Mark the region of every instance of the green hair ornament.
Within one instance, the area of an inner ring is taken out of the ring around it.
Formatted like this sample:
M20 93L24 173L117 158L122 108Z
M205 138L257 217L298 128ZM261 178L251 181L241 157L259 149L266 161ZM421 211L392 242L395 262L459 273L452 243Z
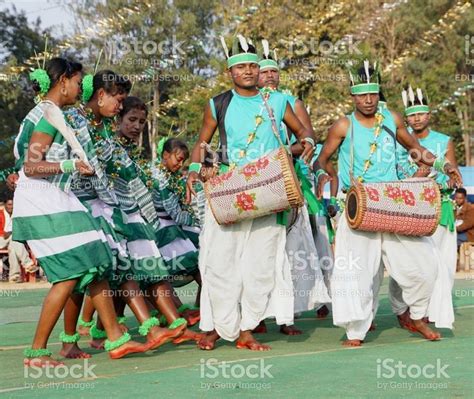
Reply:
M90 99L92 97L93 91L93 76L92 74L88 74L83 77L82 84L82 101L83 103L87 103Z
M51 81L46 71L47 70L41 69L43 68L39 68L32 71L29 75L29 77L31 81L35 81L39 84L40 88L40 95L44 95L49 91L51 83Z

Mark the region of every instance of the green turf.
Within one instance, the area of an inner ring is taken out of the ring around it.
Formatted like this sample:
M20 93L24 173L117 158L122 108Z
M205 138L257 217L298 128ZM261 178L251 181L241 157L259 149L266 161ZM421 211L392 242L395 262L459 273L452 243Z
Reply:
M305 332L303 336L288 338L277 333L274 323L268 322L270 332L259 337L274 348L271 352L259 353L236 349L229 343L220 343L213 352L200 352L193 344L184 344L178 347L167 345L154 352L111 362L103 352L92 350L93 358L88 361L97 377L93 379L57 378L34 378L24 375L22 349L30 343L45 290L23 291L13 296L3 296L0 305L0 343L1 347L0 376L0 393L5 397L51 398L62 397L117 397L122 398L135 396L165 398L223 398L227 397L316 398L401 398L463 398L474 397L474 369L472 360L474 353L474 283L469 280L457 280L455 285L456 327L454 331L442 331L444 338L439 342L428 342L398 327L396 319L391 313L386 294L387 286L382 287L381 304L376 321L377 330L369 334L363 348L349 349L341 347L340 342L344 335L342 330L332 326L331 320L315 320L309 312L296 322ZM415 370L420 367L440 362L449 377L431 378L422 377L414 378L389 377L378 376L377 369L379 362L390 361L401 362ZM262 358L270 376L251 378ZM228 379L221 370L203 365L207 361L216 362L227 367L227 373L234 372ZM61 329L59 325L52 335L50 349L57 353L59 349L57 337ZM129 316L128 324L136 335L136 322ZM82 361L67 360L66 365L83 365ZM238 377L247 367L250 372L247 377ZM86 348L86 338L80 342ZM216 378L211 374L220 371Z

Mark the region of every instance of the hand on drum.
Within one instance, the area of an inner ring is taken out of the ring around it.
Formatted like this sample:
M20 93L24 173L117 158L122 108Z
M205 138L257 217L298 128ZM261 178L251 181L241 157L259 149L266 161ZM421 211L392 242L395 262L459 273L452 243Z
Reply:
M301 143L301 144L303 147L303 151L300 157L306 164L309 164L313 156L315 148L314 148L313 144L307 141L303 140Z
M199 175L196 171L192 171L188 173L188 176L186 184L186 203L189 204L191 203L193 194L196 197L196 193L193 186L198 180L199 182Z
M317 199L321 199L323 198L324 188L325 185L333 179L328 175L326 174L322 174L319 178L317 184L316 191L316 195Z
M448 182L449 187L451 188L458 187L462 187L463 185L462 177L459 172L459 170L449 163L445 163L445 172L449 177L450 178Z

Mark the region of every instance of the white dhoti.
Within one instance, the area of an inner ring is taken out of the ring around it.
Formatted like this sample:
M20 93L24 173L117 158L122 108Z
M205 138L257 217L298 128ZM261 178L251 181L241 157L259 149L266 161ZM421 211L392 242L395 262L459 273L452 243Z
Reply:
M452 291L456 268L457 256L456 231L451 232L448 228L439 225L434 234L429 238L433 240L438 255L436 264L438 272L432 293L430 298L428 310L425 316L429 317L429 321L434 322L437 328L445 328L452 329L454 320L454 310L452 300ZM402 291L396 281L390 278L389 287L389 296L393 312L398 315L403 313L409 308L402 297Z
M204 331L216 330L220 337L231 342L237 339L241 331L252 330L266 317L275 317L278 325L292 325L294 305L290 266L285 250L286 236L286 227L276 224L276 214L227 226L218 225L208 206L207 206L204 226L200 238L199 266L202 279L200 328Z
M333 309L333 320L335 325L345 328L348 339L354 339L363 340L375 315L379 288L382 278L382 261L389 273L401 287L403 299L410 308L410 316L416 320L421 319L427 313L430 299L438 272L437 267L437 253L431 239L426 237L410 237L387 233L365 232L353 230L348 226L345 215L340 220L336 235L335 264L331 280L331 289Z
M298 313L316 308L325 303L329 303L330 300L319 263L318 255L314 241L311 228L307 209L304 207L298 210L298 214L295 222L287 234L286 250L291 266L291 272L294 289L294 312Z
M319 259L320 266L324 277L324 282L330 296L330 281L334 264L334 256L333 251L331 245L329 241L329 236L326 218L326 216L316 216L316 231L314 234L314 240Z

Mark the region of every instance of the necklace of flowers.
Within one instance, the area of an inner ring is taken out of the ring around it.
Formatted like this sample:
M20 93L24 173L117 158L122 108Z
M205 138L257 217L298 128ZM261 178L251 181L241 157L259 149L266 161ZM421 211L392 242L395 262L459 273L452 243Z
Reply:
M360 183L364 182L364 177L367 172L373 164L372 160L373 156L376 151L378 147L378 138L382 130L382 128L384 117L379 111L375 115L376 122L374 128L375 128L374 133L374 140L369 144L370 146L369 156L364 162L364 169L362 174L357 178Z
M164 174L165 178L168 182L168 187L170 191L174 192L178 196L180 203L181 208L192 215L194 218L195 214L192 206L186 203L186 190L185 185L178 173L173 173L168 169L158 160L156 164L160 171Z
M263 123L264 119L262 115L265 107L262 103L260 111L255 117L255 125L252 131L248 134L246 144L244 148L239 151L239 158L241 159L245 157L247 153L249 147L255 140L257 136L257 130L259 126ZM276 90L266 87L260 90L264 96L267 101L271 93ZM236 165L232 163L231 167Z

